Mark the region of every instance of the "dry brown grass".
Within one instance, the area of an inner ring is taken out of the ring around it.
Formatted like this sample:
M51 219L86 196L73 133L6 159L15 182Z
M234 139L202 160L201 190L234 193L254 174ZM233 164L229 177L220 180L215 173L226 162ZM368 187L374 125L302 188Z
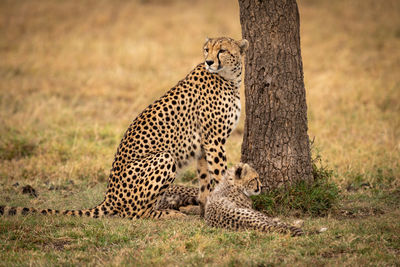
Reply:
M140 111L180 80L196 64L202 60L201 47L206 36L230 35L238 38L240 34L239 22L231 17L237 10L237 6L219 2L178 2L158 3L111 1L85 1L81 3L45 1L26 1L17 3L13 1L2 1L1 6L1 61L0 66L2 81L0 89L2 135L13 135L3 141L3 147L7 147L10 139L16 134L37 144L36 157L1 162L3 175L19 178L24 170L33 173L32 177L49 176L52 180L56 176L74 179L82 175L92 176L93 171L101 169L108 171L116 146L129 123ZM214 11L222 8L227 12L220 14ZM235 161L240 157L236 151Z
M398 15L399 3L395 1L376 2L372 1L342 1L328 4L316 1L307 1L300 7L302 12L302 48L309 114L310 136L314 136L326 159L337 168L341 175L350 172L364 173L371 172L378 168L393 169L399 179L400 167L400 78L398 74L400 70L400 19Z
M70 1L22 1L2 0L0 7L0 204L29 205L60 208L77 208L90 206L101 200L109 170L118 143L130 121L144 108L171 87L202 59L201 48L205 37L226 35L241 38L237 1L175 1L171 0L113 1L100 0ZM400 32L399 1L345 0L332 1L300 0L299 4L301 16L301 38L308 107L310 138L315 137L320 154L336 172L335 181L344 187L353 183L384 183L389 187L398 188L400 183ZM351 221L327 218L310 220L307 227L326 225L333 229L328 235L295 241L251 232L239 233L211 230L195 219L189 227L187 222L137 222L132 225L119 220L89 221L55 218L1 219L0 228L0 260L7 263L46 264L80 263L95 264L193 264L295 264L367 264L394 263L399 254L398 237L398 211L391 212L385 205L396 201L374 198L373 204L386 213L381 217L358 221L362 226L358 227ZM244 116L227 145L229 163L239 162ZM21 184L31 183L40 192L37 200L18 195L20 188L11 186L17 181ZM369 193L348 201L370 206ZM179 238L171 243L166 242L172 238ZM154 233L159 228L167 230ZM128 241L121 233L128 234ZM253 243L261 238L259 245Z

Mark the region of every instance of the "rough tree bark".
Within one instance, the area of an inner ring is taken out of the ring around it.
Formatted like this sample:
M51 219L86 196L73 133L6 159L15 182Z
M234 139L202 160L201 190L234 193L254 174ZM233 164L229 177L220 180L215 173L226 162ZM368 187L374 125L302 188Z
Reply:
M259 173L264 186L268 189L289 185L298 180L312 180L312 172L309 139L307 133L307 111L300 45L299 22L299 14L296 0L239 0L240 10L240 17L243 38L247 39L250 44L245 61L245 82L246 116L241 160L254 166Z

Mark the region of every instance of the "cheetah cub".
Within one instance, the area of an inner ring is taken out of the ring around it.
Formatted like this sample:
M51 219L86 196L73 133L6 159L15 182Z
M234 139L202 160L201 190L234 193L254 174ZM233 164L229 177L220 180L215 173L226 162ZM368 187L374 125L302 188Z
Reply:
M270 217L262 213L252 209L252 202L249 196L261 194L261 184L257 172L247 164L240 163L227 171L227 173L208 197L205 208L205 219L208 225L236 230L245 229L252 229L267 232L275 232L294 235L295 236L303 235L304 233L300 228L277 221Z

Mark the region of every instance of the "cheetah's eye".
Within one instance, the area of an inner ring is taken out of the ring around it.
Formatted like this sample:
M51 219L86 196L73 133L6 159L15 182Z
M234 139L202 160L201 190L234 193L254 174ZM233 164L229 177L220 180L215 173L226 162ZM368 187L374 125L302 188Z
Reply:
M225 49L221 49L220 48L219 53L223 53L227 51Z
M210 51L208 50L210 49L206 48L203 50L207 53Z
M256 179L254 179L250 181L249 184L250 187L256 187L257 186L257 182Z

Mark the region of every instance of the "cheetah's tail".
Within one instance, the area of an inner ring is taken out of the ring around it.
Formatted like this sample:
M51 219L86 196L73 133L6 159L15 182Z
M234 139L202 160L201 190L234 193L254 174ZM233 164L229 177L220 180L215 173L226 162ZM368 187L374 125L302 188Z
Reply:
M103 217L107 215L114 215L106 210L102 203L95 207L90 209L74 210L65 210L45 209L41 209L22 207L18 207L0 206L0 216L7 215L11 216L26 215L32 214L53 215L58 215L86 217L96 218Z
M290 231L291 235L291 236L295 237L293 236L303 236L305 234L303 230L300 228L293 226L289 226Z

